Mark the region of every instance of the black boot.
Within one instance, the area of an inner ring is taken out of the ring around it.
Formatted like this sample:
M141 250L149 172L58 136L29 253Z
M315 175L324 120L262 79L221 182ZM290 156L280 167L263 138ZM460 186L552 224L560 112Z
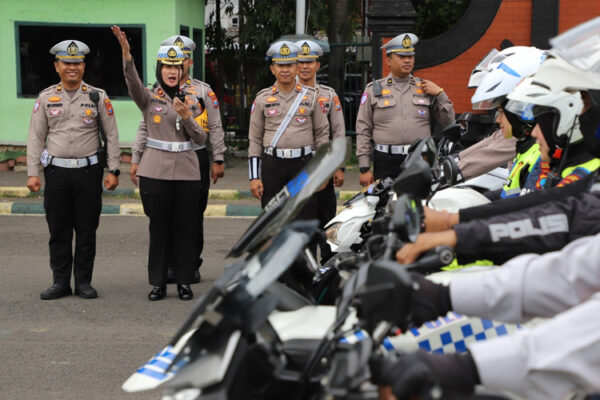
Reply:
M151 301L157 301L165 297L166 295L166 286L154 286L152 290L148 295L148 299Z

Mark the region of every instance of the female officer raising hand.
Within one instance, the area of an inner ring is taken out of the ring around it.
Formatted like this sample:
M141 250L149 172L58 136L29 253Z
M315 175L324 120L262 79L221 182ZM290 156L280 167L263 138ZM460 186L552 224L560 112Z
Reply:
M160 46L157 56L156 77L158 84L154 89L148 90L141 81L136 70L125 33L116 25L111 30L121 45L123 60L123 71L130 95L142 112L148 131L148 141L137 171L141 196L145 214L150 218L150 239L148 263L149 282L153 287L148 296L151 301L159 300L166 296L167 264L171 259L181 300L189 300L194 297L190 287L198 256L196 243L199 232L197 204L200 200L200 173L198 159L192 148L192 142L204 144L208 136L194 118L201 114L195 96L189 96L182 102L178 96L184 56L178 46Z

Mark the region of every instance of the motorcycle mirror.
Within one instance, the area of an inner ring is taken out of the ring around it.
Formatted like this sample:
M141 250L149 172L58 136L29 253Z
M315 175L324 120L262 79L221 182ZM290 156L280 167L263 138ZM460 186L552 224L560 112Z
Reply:
M455 122L443 128L441 132L442 137L444 137L452 142L457 142L461 136L461 126L460 124Z
M377 261L369 266L364 284L355 295L355 305L357 309L357 314L363 325L369 332L372 332L381 320L391 322L399 326L402 330L406 330L410 301L410 296L413 285L409 274L396 263L391 261Z
M426 199L431 189L432 177L431 168L424 160L419 159L408 165L407 165L394 181L393 190L399 195L406 193L414 196L419 199Z

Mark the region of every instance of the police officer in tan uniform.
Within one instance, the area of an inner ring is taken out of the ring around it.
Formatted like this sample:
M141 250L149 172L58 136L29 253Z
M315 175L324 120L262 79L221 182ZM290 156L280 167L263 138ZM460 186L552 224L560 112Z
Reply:
M330 126L329 139L336 138L345 137L345 123L340 100L334 89L328 86L316 82L316 75L321 65L320 58L323 54L322 48L316 42L309 40L303 40L295 43L301 50L298 56L298 70L297 74L298 82L303 85L317 89L319 106L326 109L327 114ZM341 167L333 176L324 190L320 191L316 194L317 210L318 217L321 229L336 215L336 200L334 187L341 187L344 182L344 167ZM321 262L323 264L333 255L328 244L325 242L320 245L321 251Z
M44 192L44 206L50 234L49 248L50 254L50 264L53 274L53 285L41 293L41 299L55 299L72 294L70 283L73 268L75 294L83 298L95 298L98 294L91 284L96 245L96 235L102 204L102 180L104 172L97 153L99 148L99 123L106 133L108 155L107 159L109 172L104 181L104 188L114 190L118 185L120 155L117 128L112 105L104 90L90 86L82 80L85 68L84 57L90 51L87 45L77 40L65 40L52 47L50 53L55 55L54 65L61 82L40 92L34 106L30 124L27 149L27 168L28 172L27 187L33 192L38 192L41 187L39 172L40 163L44 168L45 185ZM72 254L73 231L75 231L75 254ZM97 98L95 103L91 97Z
M249 135L249 169L250 189L253 196L260 200L263 207L277 194L290 179L294 177L311 158L314 150L329 140L329 124L327 118L327 109L319 104L319 94L315 89L296 83L298 53L301 51L295 43L287 41L281 41L272 45L266 53L271 60L270 69L276 80L274 85L259 92L251 108ZM305 206L299 217L304 219L316 217L315 207Z
M150 301L160 300L166 296L167 262L172 259L179 299L189 300L194 297L190 287L198 257L197 249L200 193L201 189L199 163L191 141L201 145L207 141L207 135L200 123L201 108L195 96L185 96L183 101L179 98L184 56L179 46L162 46L158 49L156 75L159 85L151 90L146 89L136 70L125 33L116 25L111 28L121 47L123 59L123 71L130 95L141 111L147 126L148 135L145 148L137 172L144 211L150 219L150 241L148 263L149 281L153 287L148 296Z
M207 206L210 182L216 183L225 174L224 161L224 153L226 149L218 101L212 88L206 83L190 77L189 71L194 62L190 55L196 46L194 41L184 35L176 35L170 37L162 42L161 46L178 46L184 54L183 69L183 75L179 83L180 87L180 92L197 98L202 112L201 117L201 125L208 135L213 161L211 168L209 157L209 153L206 145L200 145L193 143L200 165L201 184L200 215L199 225L200 229L198 245L198 265L192 282L197 283L201 279L199 269L202 263L201 256L204 244L203 225L203 215ZM138 185L137 171L139 162L146 146L147 136L146 122L142 120L139 125L135 142L132 149L132 162L130 170L130 176L134 184ZM168 268L168 282L175 282L173 268Z
M391 73L387 77L368 84L361 98L356 124L357 138L357 155L359 160L360 174L359 181L363 187L377 179L396 176L399 172L400 165L406 156L408 148L416 139L430 137L432 118L444 127L455 120L453 106L443 89L433 82L414 77L412 73L414 66L415 45L418 41L417 36L411 33L402 33L381 47L386 49L386 61ZM370 142L373 141L374 153L374 173L370 172L369 161L372 147Z

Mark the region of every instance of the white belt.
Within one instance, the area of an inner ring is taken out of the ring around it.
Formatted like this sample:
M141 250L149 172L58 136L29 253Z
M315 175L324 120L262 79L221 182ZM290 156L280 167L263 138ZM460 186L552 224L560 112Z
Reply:
M304 156L304 155L313 154L311 146L306 146L302 148L292 149L282 149L270 147L265 148L264 152L269 155L274 156L278 158L290 159L297 158Z
M146 145L148 147L166 151L173 152L179 152L191 150L193 145L191 141L181 142L172 142L164 141L156 139L148 138Z
M65 168L81 168L86 167L89 165L93 165L98 164L99 160L97 155L95 155L85 158L68 159L64 158L52 157L50 163L52 165Z
M200 145L193 142L192 143L192 149L194 150L198 150L206 148L206 145Z
M379 144L375 143L375 150L386 153L395 154L401 154L405 155L408 154L408 150L410 146L411 145L387 145Z

